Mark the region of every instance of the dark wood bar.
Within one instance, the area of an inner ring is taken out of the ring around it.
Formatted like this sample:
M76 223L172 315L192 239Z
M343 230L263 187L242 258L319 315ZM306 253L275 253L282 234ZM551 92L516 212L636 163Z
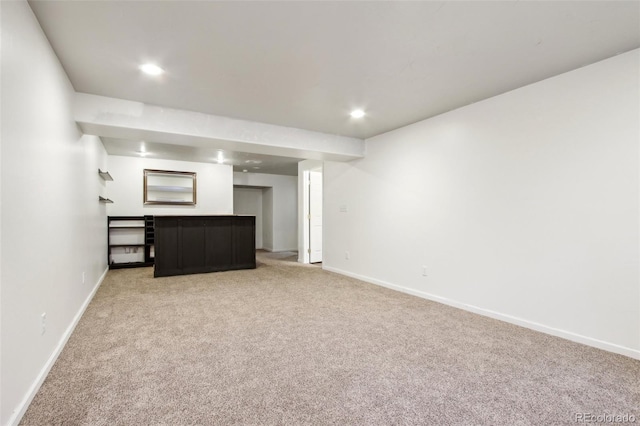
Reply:
M159 277L210 272L243 269L256 269L255 244L255 216L228 216L155 216L155 264L154 277Z

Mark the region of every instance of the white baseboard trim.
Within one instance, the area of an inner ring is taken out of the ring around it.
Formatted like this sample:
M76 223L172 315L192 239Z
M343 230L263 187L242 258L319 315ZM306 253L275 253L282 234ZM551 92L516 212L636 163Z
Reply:
M263 247L263 250L274 253L287 252L297 252L297 248L291 249L276 249Z
M78 323L83 314L109 271L107 267L92 290L83 303L79 310L74 317L72 321L63 334L58 344L38 375L20 404L9 419L8 425L17 426L24 415L33 399L37 393L52 367L55 363Z
M421 291L393 284L366 276L342 270L334 267L323 265L323 269L370 283L436 302L495 319L503 321L547 334L590 346L607 351L619 354L640 360L640 350L637 350L564 330L551 327L538 323L509 315L471 305Z

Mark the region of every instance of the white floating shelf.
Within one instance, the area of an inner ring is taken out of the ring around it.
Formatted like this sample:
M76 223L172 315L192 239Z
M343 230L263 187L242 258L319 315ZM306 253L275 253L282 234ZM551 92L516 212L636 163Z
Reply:
M99 169L98 168L98 172L102 179L106 181L113 181L113 179L111 175L110 175L108 171L103 171Z

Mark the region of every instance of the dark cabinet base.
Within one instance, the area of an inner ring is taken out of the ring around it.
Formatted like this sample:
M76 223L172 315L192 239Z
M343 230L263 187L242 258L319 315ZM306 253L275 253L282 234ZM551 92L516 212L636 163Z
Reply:
M153 262L128 262L126 263L114 263L109 265L109 269L120 269L129 268L146 267L153 266Z
M155 216L155 264L154 277L159 277L243 269L251 269L256 268L255 252L255 216Z

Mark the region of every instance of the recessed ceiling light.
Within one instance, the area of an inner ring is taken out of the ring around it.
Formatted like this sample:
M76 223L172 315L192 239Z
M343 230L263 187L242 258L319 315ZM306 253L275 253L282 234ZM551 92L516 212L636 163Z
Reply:
M143 72L149 75L156 76L160 75L164 73L164 70L155 64L148 63L140 66L139 69Z
M243 172L246 173L249 171L247 169L243 169Z
M263 162L260 160L253 160L249 159L251 160L246 160L245 163L250 164L259 164Z
M224 163L224 159L223 152L218 150L217 159L218 164L222 164Z
M354 110L350 113L351 117L356 118L360 118L364 117L365 113L364 111L360 109L355 109L357 110Z

